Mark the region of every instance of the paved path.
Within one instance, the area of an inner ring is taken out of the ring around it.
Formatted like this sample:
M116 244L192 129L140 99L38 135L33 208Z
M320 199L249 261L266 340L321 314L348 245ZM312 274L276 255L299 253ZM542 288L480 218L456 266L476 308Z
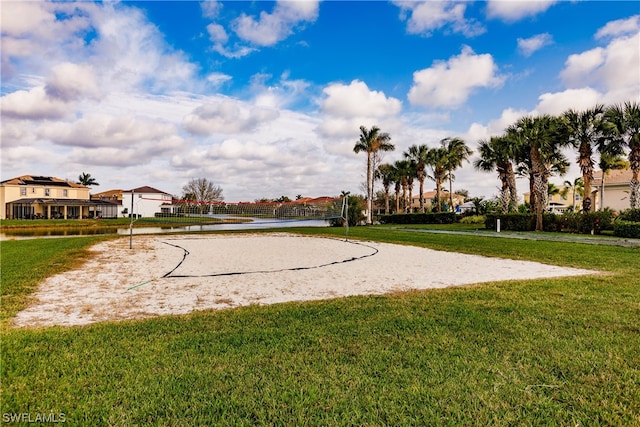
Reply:
M640 248L640 239L630 239L600 236L598 237L591 237L583 235L524 232L498 232L486 230L460 231L450 230L443 230L415 228L388 227L398 231L419 232L435 234L468 235L485 237L518 239L529 240L539 240L565 242L604 245L609 245L636 248Z

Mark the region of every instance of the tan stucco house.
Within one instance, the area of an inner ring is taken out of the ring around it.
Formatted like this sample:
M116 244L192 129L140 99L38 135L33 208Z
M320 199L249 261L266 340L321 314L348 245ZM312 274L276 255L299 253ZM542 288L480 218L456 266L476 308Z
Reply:
M602 171L595 171L592 183L592 188L598 193L597 209L608 208L617 211L625 210L630 208L629 191L630 193L630 183L632 176L632 171L629 169L612 170L605 174L603 183L603 176Z
M47 176L25 175L0 182L0 219L35 219L39 218L50 219L58 218L65 219L99 217L104 209L106 202L98 200L90 201L89 187L59 178Z

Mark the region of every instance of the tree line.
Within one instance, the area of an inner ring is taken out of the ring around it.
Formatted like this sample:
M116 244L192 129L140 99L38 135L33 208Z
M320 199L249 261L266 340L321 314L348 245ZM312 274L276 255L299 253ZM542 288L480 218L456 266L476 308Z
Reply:
M504 213L515 211L518 205L516 175L529 177L530 209L536 216L536 230L542 230L542 217L548 203L549 177L556 175L563 176L567 171L570 163L563 151L571 147L577 151L577 160L584 189L582 212L590 212L596 208L591 198L591 185L598 155L597 166L605 173L621 164L625 156L632 173L630 188L630 208L640 209L640 107L637 101L629 101L622 104L607 106L600 104L586 110L580 111L571 109L557 116L550 115L524 116L506 128L503 134L478 142L479 158L472 163L480 171L497 172L501 184L500 201ZM442 212L441 188L444 182L449 181L450 206L453 207L452 183L455 177L453 172L471 157L472 151L461 138L449 137L442 139L437 147L431 148L424 144L410 146L401 159L392 164L380 164L380 152L395 150L390 134L382 132L376 125L369 129L361 125L359 139L354 147L354 153L367 153L367 223L372 224L372 203L374 199L374 180L381 179L385 192L385 211L389 213L389 193L393 184L396 197L396 212L400 211L401 200L406 212L410 210L414 180L420 182L420 211L424 212L424 183L427 178L436 183L436 211Z

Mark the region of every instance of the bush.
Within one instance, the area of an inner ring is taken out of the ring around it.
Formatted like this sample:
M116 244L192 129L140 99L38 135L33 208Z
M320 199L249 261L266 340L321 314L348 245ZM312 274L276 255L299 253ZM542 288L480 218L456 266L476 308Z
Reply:
M563 230L570 232L584 234L590 234L592 231L596 234L600 234L604 230L613 230L613 211L606 209L606 210L594 212L584 213L568 212L563 214L560 220Z
M614 225L614 235L619 237L636 238L640 238L640 222L636 222L621 220L617 220Z
M451 224L456 222L456 214L453 212L446 212L444 213L422 213L400 214L381 215L379 218L380 222L384 224Z
M501 226L501 230L518 231L534 231L536 224L536 215L529 213L514 213L510 214L497 214L487 215L485 222L485 226L487 229L496 230L497 220L500 219ZM561 231L561 224L556 214L543 214L543 231Z
M462 224L483 224L487 218L483 215L471 215L473 216L468 216L461 218L459 222Z
M622 211L619 216L618 218L619 220L635 222L640 222L640 209L627 209L629 210Z

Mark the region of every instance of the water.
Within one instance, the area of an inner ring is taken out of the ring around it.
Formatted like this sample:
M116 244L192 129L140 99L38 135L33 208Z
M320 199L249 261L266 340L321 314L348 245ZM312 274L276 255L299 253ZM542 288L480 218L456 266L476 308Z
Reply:
M251 220L247 222L229 223L177 226L149 227L135 227L132 234L151 234L208 231L247 230L256 229L281 228L300 227L328 227L330 222L323 220L284 220L252 218L243 218L243 222L249 219ZM115 234L120 235L129 235L130 231L129 226L125 228L113 228L97 229L89 228L67 229L31 230L30 229L14 230L7 230L0 234L0 241L5 240L14 240L40 238L71 237L76 236L103 235Z

